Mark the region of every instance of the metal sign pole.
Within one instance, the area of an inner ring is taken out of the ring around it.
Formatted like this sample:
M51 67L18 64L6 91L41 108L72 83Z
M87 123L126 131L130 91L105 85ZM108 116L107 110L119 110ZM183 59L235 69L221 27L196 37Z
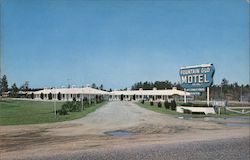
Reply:
M81 111L83 111L83 94L81 94Z
M243 91L243 85L241 85L241 93L240 98L240 102L242 102L242 97L243 93L242 95Z
M184 103L186 103L187 102L186 97L186 87L184 90Z
M209 106L209 87L207 87L207 106Z

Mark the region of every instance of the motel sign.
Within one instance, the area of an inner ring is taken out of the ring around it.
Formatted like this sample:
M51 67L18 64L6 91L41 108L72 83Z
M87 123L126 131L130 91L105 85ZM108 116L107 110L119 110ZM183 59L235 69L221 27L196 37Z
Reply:
M191 66L181 67L180 72L179 70L181 81L181 86L187 91L194 95L198 95L206 89L207 89L207 104L209 107L209 88L213 83L213 78L215 70L213 64L203 64L201 65ZM185 104L186 102L186 94L184 98Z
M181 84L183 88L187 89L187 91L202 91L207 87L211 86L213 83L213 77L215 70L213 64L201 64L203 65L189 66L185 67L181 67L180 72Z

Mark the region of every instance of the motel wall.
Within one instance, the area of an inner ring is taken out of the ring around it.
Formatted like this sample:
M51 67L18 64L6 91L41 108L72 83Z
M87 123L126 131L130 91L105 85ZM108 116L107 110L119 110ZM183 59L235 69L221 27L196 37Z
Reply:
M190 96L190 93L181 90L177 90L174 86L172 89L158 90L155 88L152 90L143 90L142 88L138 90L134 90L118 91L114 91L110 93L109 98L111 101L120 100L131 101L133 100L138 101L142 100L151 101L164 101L168 100L168 101L177 97L181 99L186 95L186 96Z
M45 100L49 100L49 96L50 94L52 95L52 99L50 100L58 100L60 99L62 101L71 101L74 99L78 101L82 100L83 99L88 99L88 100L100 98L104 99L108 99L108 92L96 89L89 87L85 87L83 88L60 88L44 89L39 91L33 92L34 96L34 99L41 100ZM43 99L41 97L41 95L43 95Z

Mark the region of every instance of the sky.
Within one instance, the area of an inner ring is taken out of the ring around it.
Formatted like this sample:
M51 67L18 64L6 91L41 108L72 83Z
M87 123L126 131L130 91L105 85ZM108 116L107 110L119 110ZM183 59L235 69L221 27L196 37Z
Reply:
M180 82L179 70L181 66L185 66L208 63L213 63L215 67L214 83L219 85L223 77L232 82L237 82L241 84L249 84L249 7L249 3L245 0L147 0L128 1L110 0L98 0L94 1L84 0L0 0L1 8L2 72L7 75L10 86L15 82L19 86L28 80L31 87L61 87L69 84L79 86L95 83L99 85L103 84L105 88L119 89L129 87L135 82L142 81L170 80L172 82Z

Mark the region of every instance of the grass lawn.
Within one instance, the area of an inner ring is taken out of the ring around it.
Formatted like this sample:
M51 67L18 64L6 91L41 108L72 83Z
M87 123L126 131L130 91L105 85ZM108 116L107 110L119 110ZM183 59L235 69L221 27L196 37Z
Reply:
M165 114L178 115L184 115L181 113L179 113L175 111L169 109L165 109L164 105L163 103L161 108L160 108L156 105L158 104L154 104L152 107L149 102L146 102L143 104L139 102L136 103L136 104L142 107L156 112Z
M242 115L237 113L226 111L226 113L224 109L221 109L221 113L220 115L214 114L205 115L201 114L185 114L174 111L169 109L165 109L164 105L162 102L162 106L163 107L159 108L156 103L152 106L151 106L149 102L146 102L143 104L139 102L136 103L136 104L142 107L159 113L172 115L175 116L188 116L186 117L190 116L195 118L198 117L196 118L203 117L217 117L224 118L236 116L250 116L250 112L249 114Z
M57 115L57 118L55 118L54 113L54 103L52 102L32 101L18 100L4 100L0 101L0 125L9 125L28 124L49 123L65 121L80 118L85 116L89 113L94 111L106 103L104 102L88 107L85 107L84 111L80 112L71 112L67 115ZM57 110L62 108L61 107L64 102L57 102L56 104Z

